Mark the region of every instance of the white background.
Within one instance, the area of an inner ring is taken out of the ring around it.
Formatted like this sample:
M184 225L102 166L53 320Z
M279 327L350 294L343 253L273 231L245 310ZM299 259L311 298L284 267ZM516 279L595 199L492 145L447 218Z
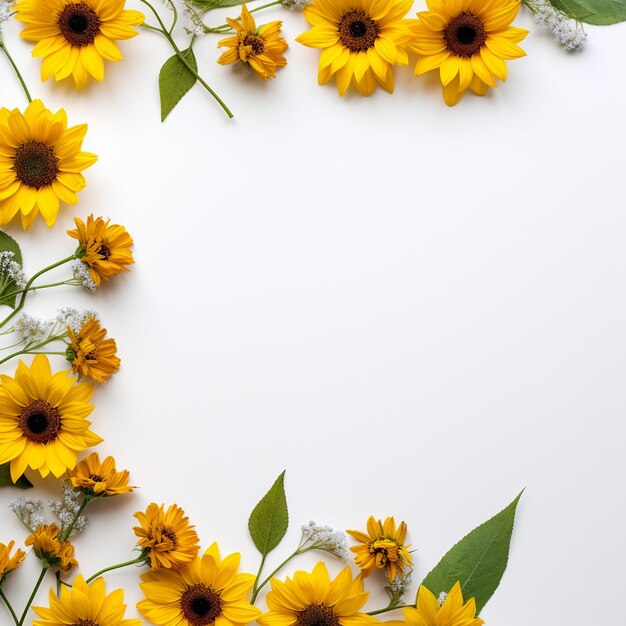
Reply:
M52 233L39 223L27 233L10 229L23 245L28 273L67 254L75 245L64 234L74 217L94 211L126 225L136 240L134 270L92 296L71 288L32 296L28 311L51 316L60 305L93 306L119 345L124 369L95 395L94 430L105 438L99 453L113 453L142 489L133 496L93 506L91 528L75 542L84 574L128 558L134 543L132 513L153 501L181 504L196 524L205 547L217 539L224 552L242 551L245 569L255 571L259 559L245 529L250 509L285 467L292 528L270 563L289 553L299 538L299 525L311 519L340 528L361 528L370 513L408 521L418 582L457 539L506 505L525 486L506 577L482 615L490 625L533 626L617 624L619 611L614 600L624 582L624 483L626 196L623 185L626 93L623 51L626 27L592 28L585 52L569 56L536 26L524 44L529 57L509 63L510 81L484 99L469 95L453 110L444 105L436 81L413 79L411 68L398 69L396 94L339 98L333 85L316 85L318 52L293 43L278 79L265 84L247 71L217 66L216 38L201 39L196 50L202 72L237 114L230 122L202 89L195 87L164 124L160 123L156 74L171 50L152 32L122 44L125 62L107 65L105 83L76 94L70 85L40 84L39 66L13 24L6 38L33 88L50 108L66 107L71 123L90 122L84 148L99 154L77 208L65 208ZM7 592L21 607L37 573L34 558L9 583ZM303 15L276 8L266 12L266 21L282 18L289 41L307 28ZM18 493L1 491L1 541L26 535L4 506ZM6 63L2 62L2 105L23 107L23 97ZM135 571L110 574L108 587L125 586L131 606L139 597ZM39 495L52 496L57 483L37 480ZM534 27L527 13L516 23ZM383 578L372 578L367 585L375 590ZM378 595L368 607L383 605Z

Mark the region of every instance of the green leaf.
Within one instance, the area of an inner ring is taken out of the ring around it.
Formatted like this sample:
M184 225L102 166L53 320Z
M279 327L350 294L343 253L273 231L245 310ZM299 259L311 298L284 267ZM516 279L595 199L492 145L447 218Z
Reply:
M14 292L20 289L14 279L9 276L7 269L0 266L0 305L6 305L15 308L17 295ZM6 233L0 230L0 252L10 252L14 255L13 260L22 268L22 254L19 244L11 237ZM5 295L13 293L10 297Z
M550 0L551 4L556 8L572 18L582 22L597 25L608 25L626 21L626 0Z
M523 491L513 502L497 515L475 529L455 545L426 577L422 583L427 588L437 597L442 592L449 592L456 582L460 580L464 600L475 597L478 615L499 585L507 565L510 545L516 510Z
M23 475L19 478L16 483L13 483L10 472L10 463L7 463L0 465L0 487L13 486L22 489L28 489L33 487L29 480Z
M159 77L159 85L161 105L161 121L164 121L182 98L196 83L196 78L189 70L177 55L174 55L165 62L161 69ZM182 55L190 66L197 72L197 63L195 55L191 47L182 51Z
M284 485L285 470L283 471L266 494L256 506L250 515L248 526L250 534L255 545L264 557L278 545L286 533L288 526L288 511Z

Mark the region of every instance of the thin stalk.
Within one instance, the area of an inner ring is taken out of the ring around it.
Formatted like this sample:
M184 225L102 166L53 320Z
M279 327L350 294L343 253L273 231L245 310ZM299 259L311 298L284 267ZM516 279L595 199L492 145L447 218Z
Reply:
M16 625L16 626L20 625L16 614L11 604L1 588L0 589L0 597L3 601L10 613Z
M141 556L133 560L110 566L103 569L99 571L87 579L86 582L88 584L103 574L112 571L136 564L140 563L145 562L145 554L142 554Z
M392 611L410 607L414 609L414 605L401 605L391 606L380 609L368 612L367 615L373 616L385 613Z
M18 626L23 626L29 610L41 585L46 574L48 570L48 566L43 566L42 570L35 586L28 600L21 617L18 623Z
M44 347L48 344L63 338L63 336L54 336L35 346L33 346L26 350L22 350L14 352L0 360L0 365L14 358L23 354L37 354L42 352L37 352L40 348ZM66 353L59 353L64 355Z
M263 559L256 578L251 599L251 604L253 604L258 596L259 592L263 589L276 574L295 557L308 551L313 548L303 549L299 546L295 551L276 567L263 581L259 583L259 580L265 560L265 556Z
M5 45L3 41L0 38L0 48L7 58L12 66L12 67L20 82L26 96L29 102L32 102L32 98L27 86L17 66Z
M92 500L90 497L86 496L83 501L71 523L63 533L60 537L60 542L66 541L70 536L72 531L80 516Z
M59 286L68 285L73 285L72 281L66 280L68 281L61 281L33 287L29 288L28 291L35 291ZM25 288L20 290L1 295L3 300L7 298L21 294L26 292L28 290Z

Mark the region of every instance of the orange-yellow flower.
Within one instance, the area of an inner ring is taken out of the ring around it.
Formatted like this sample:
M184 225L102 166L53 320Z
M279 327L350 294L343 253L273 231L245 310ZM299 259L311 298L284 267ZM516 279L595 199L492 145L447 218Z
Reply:
M73 487L80 489L91 497L109 497L129 493L136 488L128 484L129 478L129 471L116 472L115 458L109 456L101 464L98 453L93 453L79 463L74 470L68 470L67 475Z

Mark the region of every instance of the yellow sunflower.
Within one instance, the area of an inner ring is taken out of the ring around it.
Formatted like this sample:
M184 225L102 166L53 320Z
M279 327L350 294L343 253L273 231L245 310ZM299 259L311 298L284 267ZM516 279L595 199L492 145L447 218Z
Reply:
M133 528L134 532L139 539L138 546L148 552L148 558L152 569L181 569L196 558L199 548L199 538L193 527L189 523L189 518L185 516L184 510L176 505L170 505L166 512L163 505L159 506L155 503L150 503L145 513L139 512L134 515L141 525Z
M419 55L415 70L417 76L433 70L439 70L445 102L450 106L457 104L468 88L478 95L485 95L490 87L497 87L496 79L505 81L507 77L506 60L524 57L525 53L517 44L525 38L529 31L510 25L518 14L521 4L519 0L427 0L428 11L418 13L418 20L412 22L413 35L409 49Z
M222 39L218 44L218 48L225 47L230 48L218 58L218 63L223 65L230 64L240 61L249 64L259 77L265 80L276 77L276 68L286 66L287 62L282 53L286 51L288 47L286 40L280 36L282 21L276 21L257 27L254 18L244 3L240 18L236 20L227 18L227 22L235 31L235 35Z
M240 626L252 622L260 615L261 611L247 602L247 598L255 579L253 574L238 573L240 554L232 554L222 560L216 542L208 548L201 558L197 557L181 571L156 570L141 574L142 583L140 585L145 597L136 605L141 614L154 624L161 626L205 626L214 623L218 626Z
M130 272L127 266L135 263L130 249L133 244L133 240L123 226L115 224L110 224L110 220L106 220L100 217L96 218L91 214L85 224L80 218L75 218L76 229L68 231L69 236L78 240L80 247L83 251L81 261L89 266L89 272L96 286L100 285L102 280L107 281L113 276L123 272Z
M98 383L104 383L114 373L119 370L120 360L116 355L117 349L115 340L111 338L106 338L106 329L102 328L97 318L91 316L83 324L78 332L74 332L71 327L67 327L70 343L67 353L67 358L70 362L74 373L82 377L86 377Z
M79 575L75 580L71 588L63 585L59 598L51 588L49 595L49 607L33 607L40 619L36 619L32 622L33 626L59 626L63 625L86 626L141 626L141 619L123 619L127 606L123 603L124 597L123 589L118 589L107 595L103 578L98 578L90 585L85 582L83 576Z
M25 110L23 114L18 110L0 109L0 226L8 225L19 212L24 230L29 228L40 212L49 228L57 219L60 203L74 204L78 202L77 193L85 187L85 180L81 172L92 165L98 159L94 154L80 151L87 128L85 124L68 128L67 116L63 108L54 114L44 106L40 100L34 100Z
M410 546L405 544L407 533L407 526L405 522L401 522L397 529L394 517L387 517L384 524L371 515L367 522L367 534L359 531L350 530L346 532L362 544L349 549L355 553L355 562L362 571L362 576L367 577L376 569L386 569L389 580L393 582L397 574L403 576L405 567L412 568L413 564L409 550Z
M93 393L93 386L86 383L78 383L64 371L51 374L49 361L45 355L36 355L29 369L21 359L14 377L0 374L0 464L10 462L11 477L14 483L29 466L44 477L51 473L58 478L68 469L73 469L76 465L78 452L101 443L102 439L89 430L90 422L86 419L93 410L93 405L89 402Z
M61 534L57 524L53 523L48 525L41 525L36 528L34 532L27 537L24 545L33 547L33 551L38 558L49 567L58 568L67 573L78 564L74 557L74 545L68 540L61 541Z
M336 75L338 91L342 97L352 82L364 96L371 95L379 85L392 94L394 87L393 65L408 65L406 46L411 36L409 21L403 19L411 8L414 0L314 0L313 4L305 7L304 14L312 28L295 39L303 45L322 49L319 66L319 84L326 84Z
M10 541L8 545L0 543L0 586L6 577L6 576L18 568L24 560L26 556L26 553L18 548L12 556L11 553L15 544L15 541Z
M350 569L346 567L331 582L325 563L319 562L311 573L297 571L292 579L288 578L283 582L272 577L270 591L267 596L268 611L256 620L262 626L364 626L379 623L375 618L359 611L365 604L369 595L364 591L362 577L353 578Z
M68 470L67 476L73 487L80 489L91 497L109 497L129 493L133 491L136 487L128 485L129 471L116 472L115 458L109 456L101 464L98 453L93 453L79 463L74 470Z
M421 586L418 592L416 608L409 607L404 609L405 625L410 626L482 626L485 622L476 616L476 605L473 597L465 605L460 584L458 581L449 593L441 595L441 602L425 587Z
M21 31L21 37L37 44L31 54L43 58L41 70L42 82L54 76L57 81L73 76L77 89L83 88L90 74L97 81L104 80L104 60L119 61L123 58L114 40L133 38L137 33L133 27L143 23L144 15L137 11L124 10L126 0L19 0L15 6L16 18L27 26Z

